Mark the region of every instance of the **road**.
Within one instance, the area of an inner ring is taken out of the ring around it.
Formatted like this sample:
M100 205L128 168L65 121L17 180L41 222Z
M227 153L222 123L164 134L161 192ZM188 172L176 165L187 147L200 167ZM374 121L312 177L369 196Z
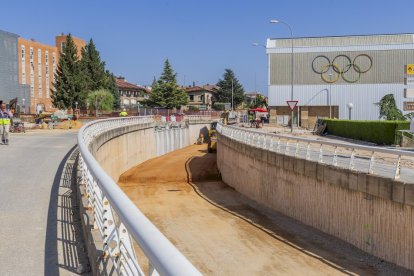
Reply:
M84 258L79 241L75 222L72 217L74 213L70 185L71 167L75 161L69 154L76 144L77 132L66 130L41 130L20 134L11 134L9 146L0 145L0 153L2 161L0 184L0 219L1 223L0 232L0 275L72 275L79 267L79 258Z
M206 153L206 145L194 145L148 161L126 172L120 177L119 184L126 193L149 218L204 275L335 275L344 274L385 275L399 272L401 276L406 273L341 241L275 212L250 200L220 181L216 167L216 155Z

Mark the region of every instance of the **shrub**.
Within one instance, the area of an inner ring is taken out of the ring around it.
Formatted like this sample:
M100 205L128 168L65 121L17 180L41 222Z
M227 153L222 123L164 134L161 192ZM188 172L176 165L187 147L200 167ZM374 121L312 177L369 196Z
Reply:
M328 134L359 140L373 142L377 144L386 145L396 144L396 132L399 130L409 129L409 122L405 121L368 121L346 120L324 119L324 121L327 125L327 130Z

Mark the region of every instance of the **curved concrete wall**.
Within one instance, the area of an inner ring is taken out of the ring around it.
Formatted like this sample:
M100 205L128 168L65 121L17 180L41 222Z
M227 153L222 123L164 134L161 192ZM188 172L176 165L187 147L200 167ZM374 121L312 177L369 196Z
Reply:
M359 173L256 148L233 140L220 134L218 140L217 163L224 182L233 187L243 194L275 210L352 244L365 251L391 262L409 269L414 270L414 237L413 233L414 225L414 185L399 182L375 176Z
M204 132L209 123L189 124L188 128L184 128L156 131L153 124L147 124L127 126L110 130L95 138L91 144L90 149L97 161L113 180L117 182L120 175L129 169L147 160L169 152L192 144L196 142L200 132Z

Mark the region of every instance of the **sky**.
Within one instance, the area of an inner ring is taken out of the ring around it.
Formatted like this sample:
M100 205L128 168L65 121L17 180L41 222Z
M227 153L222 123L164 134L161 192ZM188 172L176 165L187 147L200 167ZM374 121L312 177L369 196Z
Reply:
M278 19L286 22L292 27L294 37L355 35L363 34L414 33L413 15L414 11L414 1L354 0L341 1L337 0L284 0L220 0L182 0L170 1L166 0L140 1L74 0L68 1L56 0L8 1L2 4L0 12L0 29L17 34L26 39L33 38L40 42L54 45L55 36L62 33L70 33L86 40L93 39L108 69L118 76L124 76L129 82L150 86L154 77L158 78L162 71L164 60L168 58L177 74L177 79L180 85L198 85L218 83L226 68L232 69L247 92L258 90L267 96L267 58L264 47L252 47L253 42L265 44L267 38L290 37L287 27L281 24L269 24L270 19Z

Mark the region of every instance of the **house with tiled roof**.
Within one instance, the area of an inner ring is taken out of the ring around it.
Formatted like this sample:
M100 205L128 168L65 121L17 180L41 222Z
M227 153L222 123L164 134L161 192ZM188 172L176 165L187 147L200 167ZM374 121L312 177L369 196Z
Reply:
M138 103L149 98L150 90L147 88L143 86L138 85L127 82L124 77L117 77L116 80L116 84L120 98L121 107L124 108L129 108L136 107Z
M200 110L211 110L212 108L213 103L217 100L217 88L215 85L211 85L207 84L208 85L199 86L195 86L195 85L187 87L184 88L187 93L188 97L188 108L194 107Z

